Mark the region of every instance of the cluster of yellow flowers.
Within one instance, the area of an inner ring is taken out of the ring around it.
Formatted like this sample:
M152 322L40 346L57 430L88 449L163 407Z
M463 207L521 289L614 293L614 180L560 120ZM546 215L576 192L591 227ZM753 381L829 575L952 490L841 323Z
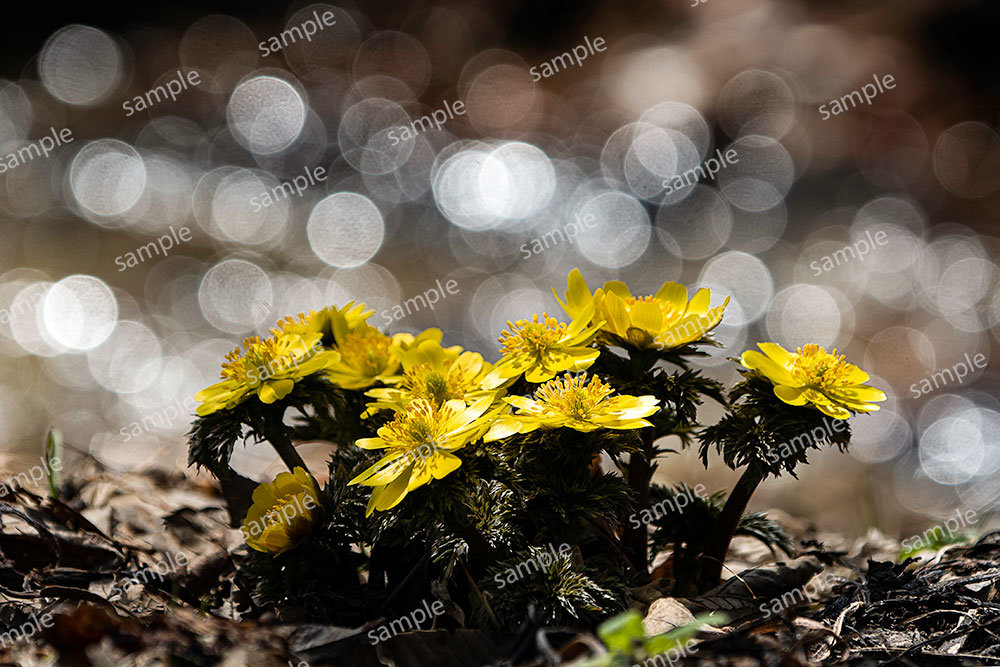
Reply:
M685 286L667 281L654 295L637 297L621 281L611 281L592 293L578 269L569 274L567 291L559 301L571 321L567 324L545 313L511 323L499 338L501 357L495 365L458 346L443 347L441 330L429 329L417 335L404 333L388 336L367 323L372 311L352 302L341 308L332 307L280 321L267 340L249 338L226 358L221 381L197 394L199 416L230 408L256 395L265 404L287 397L298 380L319 375L337 387L364 392L371 399L362 417L390 409L394 418L377 430L377 437L358 439L359 448L383 450L382 458L349 482L373 487L367 513L394 508L413 490L458 469L462 460L454 452L479 440L490 442L539 429L568 428L584 432L600 429L636 429L652 426L646 419L661 408L656 396L615 395L612 388L595 375L588 378L584 373L601 355L599 344L623 346L627 349L671 349L701 340L720 323L728 301L710 309L711 292L702 288L690 300ZM829 416L844 419L854 412L878 410L872 402L886 399L882 392L864 384L869 376L837 355L810 344L791 354L774 343L760 343L763 354L747 350L741 361L773 381L778 398L792 405L812 404ZM262 516L286 495L263 491L248 516ZM532 396L506 396L507 389L520 378L537 386ZM250 546L267 551L272 543L287 548L287 536L269 535ZM299 492L315 494L315 487L296 479L283 480L280 485L300 484Z

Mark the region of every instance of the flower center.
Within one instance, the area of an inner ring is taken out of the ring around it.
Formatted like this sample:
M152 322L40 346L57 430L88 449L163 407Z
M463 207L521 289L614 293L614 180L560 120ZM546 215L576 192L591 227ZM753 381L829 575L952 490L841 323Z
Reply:
M542 356L550 349L557 346L565 337L568 330L567 325L543 313L541 322L536 313L531 321L521 319L515 322L508 321L509 331L503 331L498 339L501 344L501 353L513 355L526 354L534 356Z
M342 360L350 367L365 377L376 377L389 366L391 356L390 351L391 339L372 327L364 326L353 332L346 334L343 341L338 345Z
M625 306L627 311L631 312L633 306L637 303L644 303L653 302L660 308L664 322L669 322L681 316L683 314L675 310L668 302L658 300L654 295L639 297L631 296L624 299Z
M795 354L791 355L791 372L798 379L811 386L829 386L848 383L849 368L844 355L838 355L836 348L829 352L815 344L808 344L796 350Z
M380 429L380 437L392 448L400 448L411 451L423 448L435 450L441 445L447 442L447 437L442 426L452 416L449 408L438 406L423 397L409 403L405 412L397 413L395 419L384 427L387 431L383 434Z
M296 503L296 494L284 494L264 517L265 526L283 524L287 535L291 541L298 541L308 536L311 531L311 524L310 517L302 513L299 508L305 508L305 500L300 498ZM283 507L292 504L294 512L284 512Z
M586 376L581 375L576 377L566 377L548 382L541 386L535 393L536 399L547 404L552 410L576 419L585 420L592 416L596 411L600 403L614 391L608 384L604 383L596 376L592 376L589 385L586 381Z
M407 371L402 385L409 390L414 398L428 398L441 403L453 398L460 398L461 394L452 385L446 375L426 364L422 364Z
M278 322L278 327L271 329L271 332L276 335L283 333L291 333L301 335L309 334L311 320L317 313L311 310L309 316L303 313L299 313L297 317L287 316Z
M259 385L263 376L272 376L294 366L298 361L293 355L294 349L289 349L288 341L274 337L263 340L256 336L245 338L243 343L244 349L242 353L238 347L226 355L226 360L222 365L221 378L243 383L248 383L248 373L252 371L252 386Z

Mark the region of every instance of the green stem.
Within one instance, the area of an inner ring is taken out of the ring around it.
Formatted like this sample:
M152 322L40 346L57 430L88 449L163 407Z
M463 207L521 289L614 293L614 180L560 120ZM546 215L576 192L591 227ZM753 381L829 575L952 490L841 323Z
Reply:
M632 454L628 465L627 482L632 491L639 509L646 508L649 504L650 481L652 476L653 442L655 434L653 428L641 429L643 451ZM649 579L648 564L648 533L646 525L640 525L637 529L630 520L624 528L623 546L642 581Z
M698 581L699 590L703 592L712 588L718 584L721 578L723 566L732 538L755 490L763 480L764 476L751 464L740 478L729 496L708 540L704 554Z
M308 468L292 443L287 431L283 426L267 430L267 438L289 470L293 472L296 467L300 467L309 472Z
M642 451L631 454L627 470L627 482L640 509L646 508L649 504L650 484L653 472L652 464L655 454L653 443L656 436L654 428L645 428L640 431L642 439ZM648 563L648 532L645 524L636 528L631 521L623 529L623 546L641 580L646 582L649 578ZM651 367L656 363L656 356L647 350L633 350L629 352L633 379L636 383L648 385Z

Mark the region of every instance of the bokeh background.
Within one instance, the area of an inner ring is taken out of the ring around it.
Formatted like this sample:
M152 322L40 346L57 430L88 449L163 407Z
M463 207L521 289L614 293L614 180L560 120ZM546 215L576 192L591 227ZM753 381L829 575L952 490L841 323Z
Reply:
M549 288L564 289L567 272L579 266L592 286L622 278L638 293L653 293L665 279L713 289L714 302L732 299L717 337L726 345L701 364L711 376L730 383L738 377L728 357L767 339L792 348L810 341L837 348L869 371L890 397L879 413L855 419L852 453L821 452L797 479L768 481L754 502L812 520L824 528L860 534L872 526L902 534L958 507L986 512L1000 503L1000 396L998 379L1000 154L995 36L1000 30L1000 4L949 0L832 3L758 0L591 2L442 2L210 4L62 6L40 1L6 24L0 58L0 157L67 127L74 141L0 175L0 445L7 472L35 464L48 427L64 432L69 463L91 455L112 468L184 467L193 393L217 379L220 360L246 335L260 334L284 315L358 299L375 308L374 325L385 326L384 310L453 279L459 292L387 326L391 332L441 327L447 341L496 356L496 337L508 319L559 310ZM690 451L663 463L660 478L721 487L734 479L716 460L707 473ZM893 75L897 87L826 121L817 109L877 76ZM666 195L662 182L732 147L741 159L712 178ZM178 73L198 72L201 83L130 117L122 106ZM528 71L586 41L602 37L608 49L536 83ZM251 199L319 165L330 177L297 195L257 211ZM988 366L916 399L910 386L966 358L985 354ZM265 57L258 45L313 16L332 11L337 23ZM468 111L440 127L396 143L388 132L461 99ZM185 226L192 239L123 272L116 259ZM882 231L886 244L818 276L810 264ZM535 238L593 214L595 225L541 253L525 252ZM236 468L254 476L279 468L266 447L237 451ZM320 460L327 446L311 443L303 451ZM718 409L706 405L704 421L718 419Z

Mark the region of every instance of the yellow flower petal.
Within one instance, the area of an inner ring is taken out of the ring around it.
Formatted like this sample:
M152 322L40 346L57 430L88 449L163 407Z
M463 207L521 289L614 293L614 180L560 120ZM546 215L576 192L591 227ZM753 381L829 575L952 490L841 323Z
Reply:
M791 357L788 351L779 345L768 342L760 342L756 344L766 356L782 367L788 368L791 362Z
M592 303L592 294L581 272L577 269L573 269L568 276L568 285L566 293L566 300L564 308L569 316L573 318L583 310L587 304Z
M855 386L843 387L834 387L827 390L828 393L832 394L840 399L856 402L878 402L886 400L888 396L882 391L872 386L860 385Z
M604 291L608 293L613 293L623 299L626 299L632 296L628 287L624 282L615 280L606 282L603 287Z
M844 408L831 404L817 404L816 407L827 416L838 419L847 419L852 415Z
M623 337L627 337L627 332L631 325L628 311L623 300L612 292L604 296L601 302L599 316L606 321L606 328L617 335Z
M521 421L507 417L498 419L492 424L489 430L483 438L483 442L490 442L506 438L516 434L520 432Z
M792 387L784 385L779 385L774 387L774 392L782 401L791 405L799 406L807 404L807 400L803 394L806 388L800 387Z
M694 314L695 315L704 315L709 309L711 298L710 290L706 288L700 288L691 299L687 306L686 315Z
M258 551L280 554L292 547L309 534L318 515L319 503L315 481L303 467L296 467L293 472L283 472L278 474L272 483L263 483L254 490L252 497L253 502L243 521L242 530L248 546Z
M410 474L402 474L390 483L382 487L377 488L373 490L373 496L375 499L375 509L382 511L390 509L400 503L408 492L408 488L410 480Z
M631 322L633 326L649 332L654 335L658 332L660 332L663 325L663 313L659 304L654 301L645 301L635 303L630 310Z
M348 485L359 484L370 486L375 486L387 484L404 472L410 463L405 451L391 451L377 462L348 482Z
M845 420L854 412L873 412L879 409L875 402L886 400L886 394L878 389L862 383L869 375L856 366L845 361L844 355L838 355L836 349L830 352L815 344L804 345L793 353L774 343L757 343L764 355L751 350L743 354L744 365L760 372L775 385L774 393L784 402L798 406L809 404L831 417Z
M294 388L294 382L288 378L283 380L270 380L261 385L258 393L261 401L268 404L273 403L285 397Z
M655 295L656 300L665 303L675 312L682 313L686 310L688 301L687 296L687 289L682 285L676 282L670 281L664 283Z
M741 363L747 368L760 371L774 383L791 386L801 386L801 382L795 379L789 371L761 353L751 350L747 350L741 357Z

